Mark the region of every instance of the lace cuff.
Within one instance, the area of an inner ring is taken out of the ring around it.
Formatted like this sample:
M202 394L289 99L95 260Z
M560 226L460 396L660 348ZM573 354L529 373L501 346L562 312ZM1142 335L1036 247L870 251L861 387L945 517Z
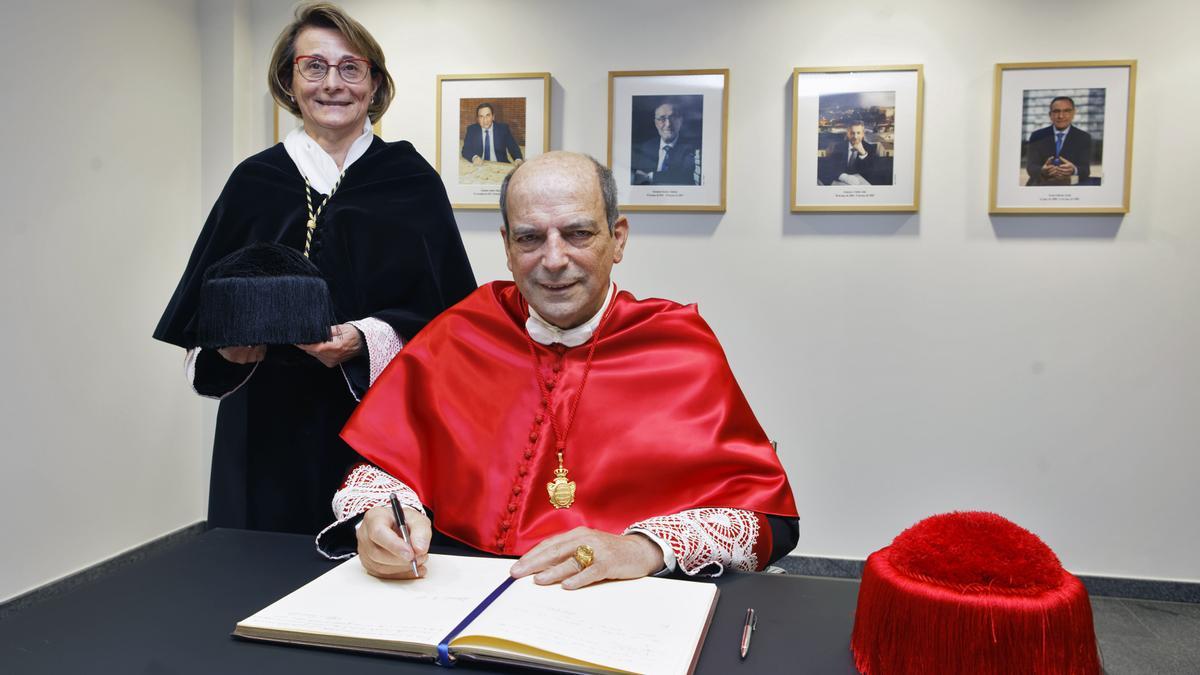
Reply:
M367 355L369 362L369 386L373 384L389 363L403 347L403 342L401 338L390 325L383 321L372 317L348 322L361 331L365 339Z
M342 559L350 557L353 553L330 555L322 545L322 538L332 530L372 508L388 502L390 493L395 493L401 504L424 514L424 509L416 493L408 486L375 466L363 463L354 467L347 476L342 486L335 494L332 500L332 507L336 520L318 533L315 540L319 552L326 557L332 559Z
M643 520L628 527L624 533L638 532L649 536L657 542L665 542L670 548L680 569L690 576L701 574L718 576L728 567L736 570L753 571L758 568L758 556L755 549L760 530L759 515L752 511L727 508L702 508Z

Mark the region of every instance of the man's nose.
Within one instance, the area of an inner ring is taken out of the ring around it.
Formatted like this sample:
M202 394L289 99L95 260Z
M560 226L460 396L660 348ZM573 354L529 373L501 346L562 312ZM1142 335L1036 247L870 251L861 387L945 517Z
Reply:
M556 233L552 233L547 239L545 243L541 264L547 270L553 272L558 272L564 270L568 263L568 258L566 254L566 242Z

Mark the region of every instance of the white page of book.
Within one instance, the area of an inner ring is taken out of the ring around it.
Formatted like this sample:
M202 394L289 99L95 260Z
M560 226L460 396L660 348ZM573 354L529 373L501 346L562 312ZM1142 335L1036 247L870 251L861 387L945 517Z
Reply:
M560 585L537 586L527 577L517 581L461 634L498 637L569 657L621 670L646 673L688 673L697 644L704 631L717 588L710 584L654 578L604 583L572 591L563 590Z
M427 577L415 580L385 580L370 576L357 558L352 558L241 622L238 626L300 632L318 635L350 636L437 646L438 642L507 577L513 560L440 555L432 554L427 565Z

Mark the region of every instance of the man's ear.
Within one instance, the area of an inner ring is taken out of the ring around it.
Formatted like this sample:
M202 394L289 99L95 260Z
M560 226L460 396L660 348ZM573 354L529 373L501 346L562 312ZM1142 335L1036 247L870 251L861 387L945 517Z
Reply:
M613 236L615 240L615 248L613 258L614 264L621 262L624 248L628 240L629 232L629 224L626 217L621 214L613 225Z

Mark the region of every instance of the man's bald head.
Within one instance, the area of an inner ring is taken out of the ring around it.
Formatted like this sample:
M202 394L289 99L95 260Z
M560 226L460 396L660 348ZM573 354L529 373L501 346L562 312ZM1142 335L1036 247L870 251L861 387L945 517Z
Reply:
M521 189L520 184L528 180L535 190L545 176L559 172L580 180L595 180L598 187L609 232L613 233L613 227L619 216L615 181L610 170L589 155L564 151L552 151L538 156L525 162L508 173L502 183L499 204L506 233L510 230L509 213L510 191L514 189L513 184L517 184L517 189ZM550 172L540 176L544 172Z
M615 190L611 172L586 155L563 152L541 154L510 172L502 187L501 206L506 226L500 231L504 243L508 267L518 288L530 307L549 323L562 329L574 328L598 313L611 286L611 267L621 261L628 234L628 222L616 213Z

